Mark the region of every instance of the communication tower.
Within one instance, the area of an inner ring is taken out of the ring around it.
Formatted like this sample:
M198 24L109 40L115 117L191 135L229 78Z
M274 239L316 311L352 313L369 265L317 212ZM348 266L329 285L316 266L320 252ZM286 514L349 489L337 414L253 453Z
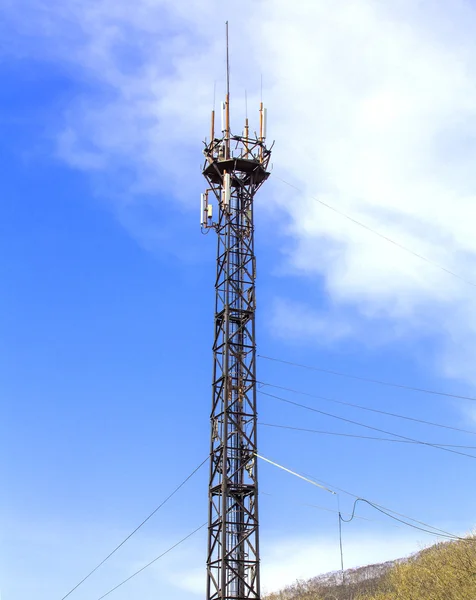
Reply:
M212 392L207 571L207 600L260 600L259 528L258 507L256 369L255 313L256 305L255 287L256 273L253 214L254 196L269 175L268 168L271 152L266 146L266 110L261 102L259 110L259 132L251 132L247 116L242 135L232 134L230 124L229 63L228 54L228 27L227 23L227 90L225 102L221 103L221 130L215 134L215 111L212 111L210 141L205 141L203 174L209 187L201 197L201 231L215 229L218 238L213 353L213 375Z

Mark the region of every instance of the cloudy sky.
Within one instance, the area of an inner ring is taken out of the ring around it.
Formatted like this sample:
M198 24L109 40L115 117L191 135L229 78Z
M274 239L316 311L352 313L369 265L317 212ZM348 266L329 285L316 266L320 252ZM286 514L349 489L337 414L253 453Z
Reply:
M476 216L476 7L472 1L345 0L262 0L228 4L216 1L124 0L2 0L0 22L1 288L0 337L1 449L2 600L59 600L207 456L215 239L199 234L198 201L205 184L200 172L202 141L208 133L210 111L224 94L224 21L230 21L232 126L239 133L245 114L245 89L250 119L257 125L260 94L268 108L268 136L274 140L272 177L256 198L260 354L353 375L476 397L476 237L472 231ZM428 447L278 429L262 425L259 448L268 458L442 528L462 534L476 524L471 458ZM262 465L261 502L263 582L266 591L340 566L335 498L267 465ZM264 382L476 432L476 405L470 400L411 392L284 365L261 358L258 377ZM206 520L206 473L202 471L71 598L95 600ZM204 597L205 538L202 531L109 597ZM365 518L343 528L346 567L399 557L435 539L362 508ZM271 392L363 424L432 443L476 446L475 435L418 424L283 391ZM383 435L261 395L260 422L357 435ZM352 509L352 497L340 494L341 510Z

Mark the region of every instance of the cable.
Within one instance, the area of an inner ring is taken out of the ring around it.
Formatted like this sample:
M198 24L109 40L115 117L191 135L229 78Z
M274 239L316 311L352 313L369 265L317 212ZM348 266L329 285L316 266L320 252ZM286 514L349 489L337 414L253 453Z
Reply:
M366 382L413 391L434 395L438 395L451 398L476 401L476 397L472 397L422 388L400 384L358 376L338 371L330 370L312 366L306 365L284 360L277 358L259 354L258 357L267 360L311 370L353 379Z
M186 477L174 490L170 495L166 498L119 544L114 549L92 570L60 600L64 600L69 596L93 574L111 557L153 516L187 483L204 464L208 461L209 457L208 457Z
M259 422L258 424L261 426L299 431L318 434L346 437L379 441L383 441L396 443L419 444L419 442L415 441L376 437L334 432L289 426L284 425ZM472 449L476 450L476 446L472 446L449 444L438 444L440 443L434 445L445 447L468 449Z
M435 531L425 531L432 535L440 535L434 532L439 532L445 535L441 536L459 540L465 540L468 538L462 538L451 533L397 512L376 503L371 502L343 489L322 480L313 477L311 482L314 486L318 482L352 497L358 500L366 502L384 514L406 525L413 526L405 521L400 521L391 515L387 514L385 511L393 514L428 528L429 528ZM268 460L269 463L272 464L289 473L307 481L312 477L309 475L300 474L275 462Z
M259 391L260 394L277 399L283 402L293 405L333 418L369 429L410 441L423 445L439 449L443 451L468 457L476 460L476 456L427 442L408 437L368 425L329 413L299 403L271 394L265 392Z
M136 576L143 571L184 542L191 537L196 533L207 525L207 523L203 523L203 524L190 533L165 551L140 569L117 585L101 596L96 600L101 600L116 590Z
M427 425L455 431L472 435L476 435L476 431L467 430L429 421L403 415L397 413L393 413L360 405L331 398L301 391L290 388L262 382L259 382L264 386L266 386L318 399L367 411L415 422Z
M448 539L462 541L466 539L452 534L447 535L443 534L436 534L426 529L414 525L396 517L389 513L384 510L370 501L363 498L357 498L354 503L352 513L349 519L344 519L340 513L339 518L340 522L350 523L353 519L358 517L355 513L356 507L359 502L365 503L381 513L394 520L406 525L410 527L429 534L433 535L437 535L439 537L443 537Z
M334 491L329 489L324 486L319 484L314 481L299 474L293 471L289 470L289 469L262 456L256 453L255 452L256 457L273 465L305 481L310 484L320 488L334 495L337 495Z
M300 502L292 501L295 505L308 507L327 512L335 514L338 514L338 511L309 503ZM376 520L363 517L355 514L355 518L369 522L377 522ZM276 495L265 492L258 492L262 495L271 497L275 497ZM349 514L350 517L350 513L342 513L345 514ZM378 521L381 522L383 521ZM394 526L397 527L399 526Z
M373 503L375 506L394 514L405 519L412 521L427 528L430 528L436 531L444 534L448 536L453 536L453 534L444 530L435 527L431 525L420 520L418 520L383 506L376 503ZM356 499L361 498L353 493L324 481L309 475L306 476L314 480L333 488L333 489Z
M341 569L342 585L345 586L345 581L344 558L343 548L342 531L342 517L340 509L340 502L338 497L339 505L338 503L339 508L338 513L338 523L339 543L340 553L341 565Z
M273 177L278 180L299 192L307 196L320 204L336 213L362 228L401 249L415 257L431 265L473 287L476 287L476 284L438 263L412 250L398 242L354 218L342 211L325 202L314 196L307 194L296 186L286 181L273 173Z
M359 518L355 513L357 504L361 502L365 503L386 516L407 526L437 537L442 537L454 541L474 541L474 540L457 536L440 534L417 526L400 519L383 510L373 503L363 498L357 498L354 503L352 513L349 519L344 519L339 507L338 518L338 525L339 541L341 562L342 582L345 583L344 559L342 533L342 522L349 523L355 518Z

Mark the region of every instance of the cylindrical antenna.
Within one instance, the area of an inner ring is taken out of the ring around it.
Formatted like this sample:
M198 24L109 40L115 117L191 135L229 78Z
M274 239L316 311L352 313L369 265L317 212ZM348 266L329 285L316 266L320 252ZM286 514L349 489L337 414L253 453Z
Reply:
M225 158L228 159L230 155L230 79L229 56L229 43L228 20L226 23L226 84L227 88L226 93L226 112L225 135L226 145L225 143L226 154Z
M264 111L263 102L260 102L260 134L259 138L260 142L264 141L264 130L265 126ZM261 143L259 149L259 158L262 163L263 160L263 144Z
M249 136L249 131L248 110L247 93L246 88L244 92L245 94L245 123L244 134L245 142L244 140L245 152L245 158L248 158L249 150L248 142Z
M227 96L229 96L230 90L230 86L229 75L230 71L229 64L229 39L228 24L228 20L226 23L226 68L227 92Z
M227 130L226 121L226 102L222 102L221 105L221 129L226 139L226 128Z
M206 194L202 192L201 197L200 203L201 205L201 209L200 214L201 212L200 223L203 228L206 218L205 219L206 202Z
M231 194L231 178L229 172L228 174L226 170L224 172L223 179L222 202L224 206L228 207L230 202Z
M249 152L249 142L248 144L249 136L249 121L247 116L245 120L244 136L245 140L244 139L245 154L245 158L248 158Z
M215 117L215 110L212 110L211 115L211 127L210 140L210 144L212 144L213 146L214 136Z
M260 111L259 109L260 115L260 139L262 142L263 138L264 120L264 115L263 102L261 102L260 105Z

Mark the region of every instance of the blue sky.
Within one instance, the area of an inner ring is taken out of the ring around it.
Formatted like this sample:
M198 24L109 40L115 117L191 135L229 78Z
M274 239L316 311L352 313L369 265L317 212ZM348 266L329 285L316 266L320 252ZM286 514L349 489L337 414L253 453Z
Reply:
M315 195L422 254L471 279L476 253L474 234L475 85L476 49L470 31L476 19L471 3L457 2L449 15L443 3L429 4L356 2L351 10L341 2L328 11L324 2L305 2L291 14L285 1L250 3L247 11L217 11L218 3L210 0L199 7L140 0L133 14L124 2L50 2L7 5L0 25L5 44L0 53L1 252L0 389L3 410L0 428L2 563L0 587L3 600L60 598L158 504L208 453L215 235L200 235L197 206L204 183L200 173L202 139L207 133L215 78L219 100L223 89L223 21L232 21L232 86L236 129L244 112L243 89L247 86L250 111L259 99L259 74L263 71L271 137L276 138L272 178L257 199L258 311L258 352L299 363L467 395L476 395L473 364L476 347L475 289L358 228L311 199ZM475 525L471 459L429 448L260 428L260 451L265 457L442 528L462 534ZM268 590L339 567L336 515L307 505L336 510L336 498L265 464L261 465L261 510L264 588ZM263 381L476 431L474 403L377 386L259 360L259 378ZM71 598L95 599L206 520L207 475L204 469ZM202 532L109 597L196 598L204 593L205 536ZM362 507L361 515L373 519L344 526L346 567L392 558L415 551L433 539ZM475 445L474 436L432 428L278 391L285 397L376 427L436 443ZM260 422L367 435L373 432L260 396ZM352 498L340 495L342 511L351 510ZM279 178L295 183L300 193L283 184Z

